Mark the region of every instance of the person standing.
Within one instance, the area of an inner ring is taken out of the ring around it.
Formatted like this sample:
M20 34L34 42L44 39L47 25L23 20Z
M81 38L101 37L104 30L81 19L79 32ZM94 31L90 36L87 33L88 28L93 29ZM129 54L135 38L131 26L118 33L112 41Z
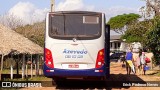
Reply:
M137 60L138 72L140 75L145 74L145 72L144 68L146 64L145 59L146 57L144 52L140 51L139 56Z
M135 70L134 65L132 61L133 59L133 55L131 49L129 49L126 54L126 67L127 73L129 76L132 70L135 75Z

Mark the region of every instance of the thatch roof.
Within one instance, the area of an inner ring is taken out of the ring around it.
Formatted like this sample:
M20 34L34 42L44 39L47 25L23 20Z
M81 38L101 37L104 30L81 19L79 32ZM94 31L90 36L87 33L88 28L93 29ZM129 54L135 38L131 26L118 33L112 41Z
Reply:
M43 48L29 40L30 39L26 38L23 36L8 28L0 24L0 54L2 54L6 55L13 51L13 50L17 52L18 53L23 53L34 54L38 54L43 53Z

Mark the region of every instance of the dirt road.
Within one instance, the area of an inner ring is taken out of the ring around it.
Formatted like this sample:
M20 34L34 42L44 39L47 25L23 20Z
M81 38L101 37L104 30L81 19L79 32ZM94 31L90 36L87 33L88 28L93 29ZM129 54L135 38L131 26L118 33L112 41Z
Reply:
M47 90L64 89L62 90L67 89L85 89L87 90L92 89L96 90L100 89L107 90L160 90L160 85L159 83L159 87L149 87L143 86L145 87L139 86L134 87L132 86L121 86L115 87L119 84L122 84L124 81L124 83L129 85L130 84L142 85L142 83L138 83L138 82L142 82L145 83L149 81L154 81L152 84L157 84L157 82L154 82L156 81L160 82L160 77L159 77L153 74L158 73L155 71L148 71L147 70L146 75L136 75L130 74L132 75L126 75L126 73L125 68L122 68L121 65L123 63L115 63L113 62L109 65L111 65L111 69L110 70L111 74L109 79L104 83L105 82L93 82L75 81L65 82L61 82L61 84L60 85L56 85L56 84L51 87L47 87L33 88L23 88L20 90ZM112 86L108 87L107 85L110 85L112 82ZM132 83L129 83L130 82Z

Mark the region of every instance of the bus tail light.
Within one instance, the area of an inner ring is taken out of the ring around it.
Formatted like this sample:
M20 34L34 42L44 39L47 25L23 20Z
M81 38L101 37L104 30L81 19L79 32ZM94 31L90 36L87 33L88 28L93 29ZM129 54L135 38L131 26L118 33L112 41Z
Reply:
M54 68L53 59L51 51L49 49L45 48L45 61L46 65L50 68Z
M99 68L104 65L104 49L103 49L99 51L97 57L96 64L95 68Z

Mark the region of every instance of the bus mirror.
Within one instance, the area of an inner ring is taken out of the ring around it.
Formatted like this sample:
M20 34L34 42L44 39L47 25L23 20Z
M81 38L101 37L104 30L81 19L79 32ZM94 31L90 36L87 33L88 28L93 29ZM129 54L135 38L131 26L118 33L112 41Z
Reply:
M110 30L110 25L106 24L105 27L106 30Z
M110 34L110 25L106 24L105 27L105 32L106 34Z
M106 24L105 27L105 58L106 66L108 66L109 68L110 64L110 25Z

